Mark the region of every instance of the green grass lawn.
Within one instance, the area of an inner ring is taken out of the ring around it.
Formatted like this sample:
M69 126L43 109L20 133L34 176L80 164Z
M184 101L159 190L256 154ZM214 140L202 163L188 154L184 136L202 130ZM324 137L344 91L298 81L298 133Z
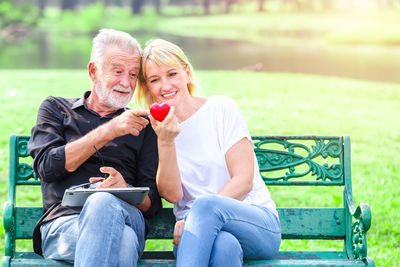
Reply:
M352 142L352 180L354 197L357 204L361 202L369 203L372 209L372 226L368 234L368 254L375 259L378 266L400 266L400 228L397 224L400 220L398 198L400 191L399 167L400 157L400 125L397 121L400 117L400 85L316 76L279 73L261 73L226 71L198 71L198 78L203 88L202 95L221 94L230 96L237 102L246 117L251 134L286 135L318 134L323 135L335 135L350 134ZM8 137L10 133L28 134L35 121L37 109L43 99L49 95L72 97L82 95L91 85L86 71L56 70L0 70L0 117L0 202L4 203L7 198L8 154ZM341 206L341 194L333 194L326 190L316 198L306 190L276 187L270 188L273 198L279 207L312 206L322 206L328 203ZM335 249L341 246L342 242L312 241L283 241L282 250L300 249L317 250ZM37 204L41 202L39 192L30 188L18 195L18 203ZM1 225L0 255L4 255L4 229ZM30 242L20 242L18 246L20 250L31 250ZM168 241L163 243L150 243L148 248L164 246L168 247L172 244Z

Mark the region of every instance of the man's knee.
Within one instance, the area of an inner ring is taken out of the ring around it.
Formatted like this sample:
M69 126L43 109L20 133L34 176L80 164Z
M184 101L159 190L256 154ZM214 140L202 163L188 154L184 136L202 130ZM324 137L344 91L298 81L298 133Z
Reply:
M80 215L79 222L79 227L90 227L95 223L98 228L98 221L103 223L106 228L110 221L119 221L123 224L125 220L124 212L122 207L118 198L113 195L109 193L103 192L98 192L90 195L87 199Z
M115 202L116 197L113 195L107 192L98 192L91 194L87 199L84 206L92 206L96 207L97 206L101 208L109 205L114 202Z
M78 215L71 215L67 216L60 217L54 220L44 224L41 227L43 257L58 260L64 260L72 262L74 260L76 243L77 238L78 234L78 228L77 223L78 219Z
M120 249L119 251L118 266L135 266L136 263L139 259L140 255L143 250L144 249L140 247L140 245L137 234L131 227L125 225L122 236L121 241Z

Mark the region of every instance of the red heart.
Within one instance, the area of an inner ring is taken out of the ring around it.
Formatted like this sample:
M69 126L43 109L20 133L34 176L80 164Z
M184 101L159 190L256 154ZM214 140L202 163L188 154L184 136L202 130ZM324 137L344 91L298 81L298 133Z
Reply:
M170 109L170 106L165 102L160 103L162 104L157 103L153 103L150 107L150 113L156 120L161 122L164 120L168 113Z

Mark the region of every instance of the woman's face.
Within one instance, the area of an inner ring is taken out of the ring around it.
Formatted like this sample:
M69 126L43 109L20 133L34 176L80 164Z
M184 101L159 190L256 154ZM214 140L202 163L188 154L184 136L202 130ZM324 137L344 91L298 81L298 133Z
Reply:
M146 85L150 92L155 102L166 102L172 106L176 106L187 97L190 96L187 85L190 83L190 72L188 68L181 68L179 67L162 65L160 66L156 64L152 61L148 60L145 68L146 74Z

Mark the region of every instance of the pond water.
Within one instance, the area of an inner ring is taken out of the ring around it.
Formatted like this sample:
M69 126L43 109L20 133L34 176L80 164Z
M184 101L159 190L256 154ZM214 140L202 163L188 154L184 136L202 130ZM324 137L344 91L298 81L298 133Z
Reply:
M257 45L244 42L183 37L162 34L154 35L146 35L142 33L132 33L142 44L156 35L176 43L185 51L195 69L204 69L209 70L216 69L231 70L244 69L273 72L288 72L314 74L353 78L369 80L400 83L400 47L383 48L371 47L330 47L305 45L293 46ZM82 69L86 68L90 53L92 36L69 36L55 37L45 33L39 33L24 41L17 44L0 44L0 69L23 69L56 68Z

